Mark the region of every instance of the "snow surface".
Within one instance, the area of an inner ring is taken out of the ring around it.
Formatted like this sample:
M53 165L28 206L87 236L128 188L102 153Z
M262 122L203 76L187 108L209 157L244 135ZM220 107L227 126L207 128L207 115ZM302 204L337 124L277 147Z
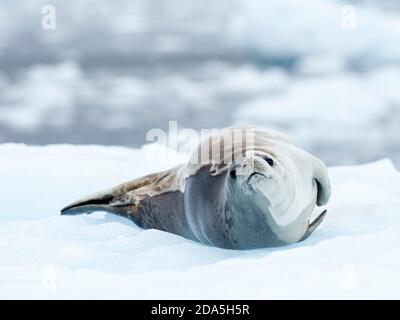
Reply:
M66 217L59 215L59 209L80 196L153 171L166 169L174 164L185 161L186 156L157 145L146 145L141 150L117 147L57 145L40 147L11 144L0 145L1 208L0 215L0 298L230 298L274 299L279 298L400 298L400 254L400 174L388 159L364 165L329 168L333 187L333 196L328 206L329 213L323 223L311 237L302 243L276 249L237 251L214 248L157 230L142 230L126 219L102 213L82 216Z

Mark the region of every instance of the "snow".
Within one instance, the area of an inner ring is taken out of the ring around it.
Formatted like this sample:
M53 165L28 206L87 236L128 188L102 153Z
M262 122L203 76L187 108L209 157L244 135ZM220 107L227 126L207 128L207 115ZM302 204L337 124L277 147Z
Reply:
M398 272L400 265L400 174L388 159L357 166L331 167L329 171L333 186L333 196L328 206L329 214L314 234L304 242L281 248L244 251L225 250L206 246L165 232L154 230L142 230L126 219L102 213L82 216L59 216L59 209L81 196L156 170L161 170L185 161L186 156L157 145L146 145L139 150L120 147L57 145L39 147L16 144L0 145L1 206L0 217L0 298L186 298L252 298L256 299L297 298L400 298L400 276Z

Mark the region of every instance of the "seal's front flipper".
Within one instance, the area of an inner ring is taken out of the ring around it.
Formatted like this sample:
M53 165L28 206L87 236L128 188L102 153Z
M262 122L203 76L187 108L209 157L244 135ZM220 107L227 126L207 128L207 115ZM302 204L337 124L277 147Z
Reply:
M300 242L308 238L313 231L318 227L326 215L327 211L328 210L324 210L313 222L309 225L307 230L303 236L299 241Z

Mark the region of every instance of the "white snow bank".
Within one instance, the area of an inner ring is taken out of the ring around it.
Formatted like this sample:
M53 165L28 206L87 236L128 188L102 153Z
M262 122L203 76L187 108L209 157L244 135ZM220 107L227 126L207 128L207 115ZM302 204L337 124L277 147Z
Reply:
M0 146L1 207L0 212L0 298L267 298L400 298L399 252L400 238L400 174L388 159L359 166L330 168L334 192L326 219L314 234L302 243L277 249L242 251L224 250L210 247L170 234L155 230L142 230L126 219L100 213L82 216L66 217L57 214L60 208L81 196L152 171L165 169L175 163L184 161L185 157L156 145L146 146L140 150L112 147L64 145L41 147L8 144Z
M384 12L371 6L367 6L360 4L352 6L343 1L319 0L277 0L261 2L257 0L238 0L239 6L234 17L232 18L231 29L232 38L240 45L268 57L292 57L308 55L332 54L343 59L352 61L356 63L384 61L399 61L400 47L398 39L400 32L400 16L394 12Z

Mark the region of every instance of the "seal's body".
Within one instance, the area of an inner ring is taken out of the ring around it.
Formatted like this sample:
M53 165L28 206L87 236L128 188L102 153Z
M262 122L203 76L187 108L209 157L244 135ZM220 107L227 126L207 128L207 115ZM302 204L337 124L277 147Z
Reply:
M195 151L187 164L178 166L166 171L149 175L82 199L63 209L61 214L79 214L102 210L128 217L141 227L158 229L170 232L207 244L223 248L244 249L278 246L304 240L319 224L325 215L326 211L321 214L310 224L310 216L316 206L326 204L330 196L331 190L326 168L321 161L301 149L285 136L277 132L256 128L229 128L221 131L221 133L203 141Z

